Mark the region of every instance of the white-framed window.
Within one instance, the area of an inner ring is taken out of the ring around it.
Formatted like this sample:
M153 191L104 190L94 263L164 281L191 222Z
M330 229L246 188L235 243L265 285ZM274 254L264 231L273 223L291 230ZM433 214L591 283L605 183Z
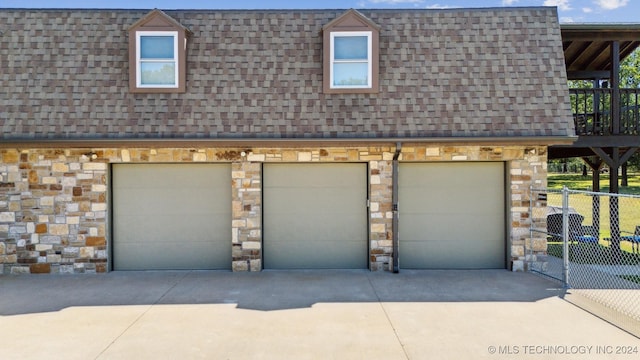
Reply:
M178 88L179 84L178 41L178 31L136 31L136 85L140 88Z
M366 89L372 87L372 31L353 32L331 32L330 37L330 88L335 89Z

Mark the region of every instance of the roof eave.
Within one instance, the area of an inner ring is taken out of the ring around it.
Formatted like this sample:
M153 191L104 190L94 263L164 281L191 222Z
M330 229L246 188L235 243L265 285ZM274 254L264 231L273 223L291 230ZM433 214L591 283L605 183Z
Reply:
M555 145L569 145L577 140L578 136L488 136L486 137L441 137L399 138L395 137L385 138L291 138L284 139L280 138L245 138L205 139L201 138L193 139L184 138L158 139L145 138L113 139L25 139L3 140L0 144L0 148L91 148L114 147L118 148L127 147L141 148L146 147L172 147L187 148L210 147L271 147L275 146L286 147L327 146L353 147L367 145L378 145L386 144L393 145L398 143L413 144L450 144L455 143L459 145L491 145L495 146L514 145L550 146Z

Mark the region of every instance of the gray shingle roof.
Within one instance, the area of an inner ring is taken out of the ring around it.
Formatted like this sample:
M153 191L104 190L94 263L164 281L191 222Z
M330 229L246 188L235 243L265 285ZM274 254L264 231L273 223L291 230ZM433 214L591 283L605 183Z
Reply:
M560 29L554 7L529 8L430 10L362 10L363 14L381 26L380 47L380 94L322 94L322 26L341 15L345 10L227 11L203 10L165 11L194 33L188 45L187 92L183 94L133 94L128 91L128 57L127 28L147 14L146 10L0 10L0 139L177 138L386 138L522 136L567 136L573 133Z

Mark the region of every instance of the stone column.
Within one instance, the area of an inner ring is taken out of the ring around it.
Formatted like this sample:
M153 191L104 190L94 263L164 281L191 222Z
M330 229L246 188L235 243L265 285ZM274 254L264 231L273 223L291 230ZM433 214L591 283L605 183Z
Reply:
M393 233L392 224L393 215L392 210L392 161L389 160L369 161L370 183L370 269L373 271L384 270L389 271L392 264L393 247L392 242ZM385 154L384 159L394 155L391 153Z
M262 266L261 260L262 256L261 205L261 162L252 162L245 161L232 163L232 271L262 271Z
M537 189L546 189L547 168L546 147L528 147L517 149L507 149L505 158L509 160L509 175L511 203L510 209L511 231L511 255L513 271L523 271L528 270L526 265L539 270L546 268L546 261L545 256L547 247L546 238L543 232L533 234L531 238L530 228L534 219L545 208L538 208L535 199L531 199L530 188L532 186ZM533 215L529 213L530 201L534 201Z

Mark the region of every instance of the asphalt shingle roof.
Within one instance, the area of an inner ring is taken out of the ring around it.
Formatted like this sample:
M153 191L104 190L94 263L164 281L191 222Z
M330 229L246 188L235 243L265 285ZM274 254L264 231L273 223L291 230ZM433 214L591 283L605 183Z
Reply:
M165 11L192 32L187 51L187 92L183 94L133 94L128 91L128 28L150 11L146 10L28 10L0 9L0 140L30 139L231 138L374 138L567 136L573 133L560 29L554 7L528 8L421 10L361 10L363 14L380 26L380 92L376 94L322 94L322 27L346 10L227 11L201 10Z

